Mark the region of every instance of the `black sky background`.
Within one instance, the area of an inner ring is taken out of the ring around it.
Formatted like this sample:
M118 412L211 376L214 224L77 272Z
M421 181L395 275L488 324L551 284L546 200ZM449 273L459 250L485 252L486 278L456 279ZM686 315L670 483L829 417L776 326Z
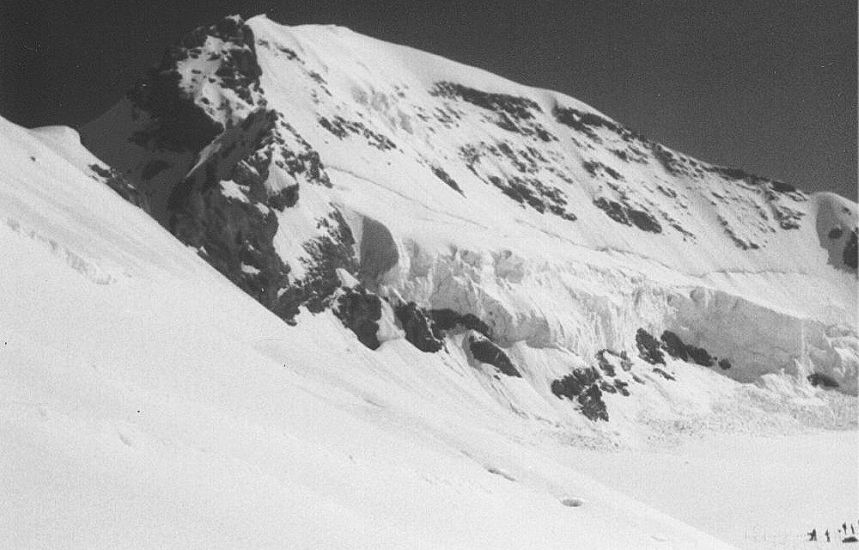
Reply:
M495 72L513 80L570 94L655 140L709 162L741 167L751 172L787 181L809 191L831 190L857 200L857 0L739 0L469 1L401 2L325 0L298 2L276 0L185 2L178 0L78 1L36 0L29 2L4 0L0 17L0 115L28 127L51 124L79 125L103 113L131 87L147 66L157 63L164 49L190 29L235 12L247 17L263 12L282 24L333 23L388 41L405 44Z

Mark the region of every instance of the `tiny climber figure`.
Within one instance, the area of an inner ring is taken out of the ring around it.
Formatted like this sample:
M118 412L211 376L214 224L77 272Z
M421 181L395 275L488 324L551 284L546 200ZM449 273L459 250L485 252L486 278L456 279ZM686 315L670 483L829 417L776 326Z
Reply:
M846 522L842 524L842 530L844 534L845 536L847 532L847 529Z
M825 532L825 537L826 535L827 542L831 542L830 539L830 534L828 530L828 528Z
M816 541L817 539L817 537L816 528L813 528L811 532L809 534L809 541Z
M852 523L850 524L851 534L855 534L855 530L853 525Z

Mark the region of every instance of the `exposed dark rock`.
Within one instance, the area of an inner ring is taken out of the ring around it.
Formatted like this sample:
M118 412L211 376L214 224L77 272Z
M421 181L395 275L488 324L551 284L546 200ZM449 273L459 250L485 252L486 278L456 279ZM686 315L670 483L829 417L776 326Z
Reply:
M370 349L374 350L381 346L377 336L379 327L378 322L381 318L381 299L376 295L359 286L352 288L346 288L343 293L337 300L334 312L344 325L355 333L359 341Z
M801 220L805 214L798 210L791 208L779 203L774 195L770 194L767 196L773 216L781 228L786 230L797 229L801 228Z
M113 168L104 168L95 163L88 166L110 188L128 202L140 208L149 214L151 214L149 201L145 194L141 193L134 184Z
M299 185L292 185L287 187L286 187L275 193L269 195L267 201L267 205L272 208L282 211L295 205L299 199Z
M739 168L722 166L708 166L707 171L720 175L725 178L731 180L742 180L752 185L758 185L766 182L766 179L752 174L750 174Z
M543 112L538 103L530 99L506 94L489 93L455 83L443 81L436 83L430 91L431 95L444 98L464 101L491 112L495 115L493 122L502 129L525 136L530 136L544 142L557 141L556 137L540 124L534 121L534 112ZM449 128L452 121L448 115L444 114L439 120Z
M745 179L749 174L739 168L718 166L712 166L710 171L723 175L725 178L737 180Z
M668 197L673 199L677 198L677 192L667 187L658 184L657 188L661 193Z
M289 48L282 46L278 45L277 48L278 51L285 54L288 60L300 59L296 53L296 52Z
M635 141L647 142L643 136L629 129L619 125L601 116L594 113L585 112L572 108L557 106L553 110L553 114L558 122L565 125L595 141L600 141L595 131L600 128L608 130L616 134L626 141L630 142Z
M594 200L594 205L604 211L610 218L619 223L626 225L631 225L624 208L620 203L614 201L610 201L602 197Z
M268 308L273 309L278 299L278 289L287 286L289 268L276 253L273 242L278 226L277 218L271 210L261 211L250 200L244 201L223 194L218 186L196 187L189 182L186 193L175 202L170 225L171 232L182 242L199 250L202 257L239 287Z
M364 137L369 145L382 151L386 151L396 149L396 144L383 134L373 131L361 122L347 120L337 114L332 120L319 115L318 120L320 125L338 138L343 139L351 134Z
M683 175L687 173L684 166L678 157L668 149L659 144L654 144L652 150L655 157L668 173L676 176Z
M675 333L665 330L661 337L664 349L673 357L687 362L690 360L702 366L710 367L716 362L716 358L711 356L705 349L685 344ZM730 362L729 366L723 368L730 368Z
M406 340L413 344L417 348L422 351L431 353L439 351L444 346L443 341L435 336L433 332L432 322L423 309L418 307L413 301L408 303L400 305L395 308L395 313L406 335Z
M627 213L628 216L633 225L644 231L655 233L661 233L662 229L661 224L651 215L646 211L628 208Z
M322 311L341 283L335 271L340 267L351 273L357 272L351 231L338 211L332 207L326 217L317 219L317 235L300 244L306 254L301 259L305 275L299 279L289 280L290 267L276 252L273 241L279 225L276 213L294 206L299 198L299 182L331 186L316 152L274 111L258 109L234 127L224 132L217 140L218 148L173 189L167 204L167 228L183 242L200 250L200 255L232 281L286 321L292 324L302 304L312 312ZM292 178L296 183L283 187L272 187L268 177L274 169L282 172L277 181Z
M460 149L460 155L467 168L477 177L492 184L513 200L524 206L528 206L542 213L548 212L572 222L577 219L573 213L567 210L568 201L566 195L561 189L543 182L538 176L540 171L544 169L550 172L563 181L573 184L573 180L566 174L566 169L552 164L536 149L530 146L523 149L515 149L509 144L502 141L491 144L484 143L463 145ZM489 160L488 166L498 167L498 161L509 161L520 175L497 175L497 171L493 168L491 173L486 173L481 165L484 158Z
M756 249L761 248L758 244L746 240L738 236L727 220L723 216L719 215L717 218L723 227L725 232L737 247L743 250Z
M596 357L599 366L606 376L613 377L616 375L615 368L606 356L606 354L614 355L619 357L618 355L606 349L604 349L597 352Z
M458 327L463 329L476 331L491 340L492 338L492 333L488 325L471 313L460 314L450 309L434 309L429 311L429 316L432 321L432 330L435 337L439 339L443 338L443 332L452 330Z
M633 208L615 201L609 200L603 197L595 199L593 204L605 212L610 218L619 223L629 226L635 226L644 231L655 233L661 233L662 229L661 225L652 215L647 212Z
M593 421L601 420L608 421L609 417L605 403L602 399L602 391L594 384L589 387L586 391L579 395L577 399L581 406L581 411L584 416Z
M222 124L210 118L203 109L196 105L193 100L180 86L181 76L173 66L169 65L161 69L151 69L146 79L137 84L127 95L135 109L147 112L152 119L146 127L136 131L129 140L146 149L179 152L189 151L195 153L199 151L224 130Z
M694 234L687 230L682 226L675 222L670 222L670 226L683 236L684 240L690 239L694 241L696 239ZM666 213L665 217L668 217Z
M583 162L583 166L591 176L596 176L598 173L603 172L615 180L622 181L625 179L621 174L612 168L600 162L591 160Z
M301 137L274 112L261 109L253 112L241 123L218 137L220 147L174 188L167 205L168 227L181 241L200 250L200 255L242 289L288 322L293 322L302 304L313 312L322 311L341 283L335 271L342 268L353 274L357 271L351 232L339 212L332 208L327 217L317 220L318 236L301 243L306 253L303 259L305 276L297 280L289 280L290 267L276 252L273 241L279 225L275 212L293 206L298 199L298 184L272 190L267 182L270 172L275 168L304 182L331 185L317 155Z
M323 235L304 243L303 247L309 258L305 260L305 276L283 290L275 312L285 319L293 319L298 313L299 306L305 306L311 313L322 312L341 283L337 273L337 269L343 269L350 273L357 273L358 267L353 248L354 240L352 233L339 211L333 209L328 217L319 220L319 227Z
M671 357L685 361L688 361L689 357L686 346L676 333L667 330L662 333L661 338L664 349Z
M561 378L553 381L551 385L551 390L558 398L565 397L571 400L575 398L585 391L585 389L594 384L600 379L599 373L593 367L574 369L572 373Z
M538 178L512 176L505 179L495 176L487 176L489 181L511 199L521 204L526 204L541 213L548 211L568 221L576 221L576 216L565 209L567 201L563 192L556 188L545 185Z
M686 348L689 354L689 357L696 363L700 365L708 367L712 366L715 362L715 360L705 349L687 345Z
M604 379L601 379L598 384L599 387L602 392L614 394L618 392L617 388L608 381Z
M665 364L664 355L660 348L660 343L649 333L640 327L636 334L636 344L641 358L651 364Z
M836 227L832 229L831 229L828 234L828 238L833 240L838 239L842 236L844 231L841 227Z
M859 263L859 247L856 246L859 244L859 230L854 229L845 246L843 252L843 263L854 270L856 270Z
M718 366L723 370L727 370L731 368L732 366L729 360L723 358L718 361Z
M655 367L651 370L656 373L660 375L664 378L671 381L676 381L675 377L668 373L662 369L657 367Z
M838 382L836 381L830 376L822 373L814 372L806 378L813 386L821 386L825 388L838 388L839 386Z
M500 114L504 114L515 120L533 119L533 111L542 112L538 104L531 99L504 94L489 93L452 82L443 81L436 83L430 93L435 96L459 99L480 107Z
M458 192L458 193L463 194L461 189L456 182L446 171L441 168L433 166L431 168L435 176L451 188Z
M629 396L630 394L628 387L628 383L619 379L614 379L614 385L620 393L624 396Z
M626 150L610 149L610 152L614 154L616 156L621 160L625 162L629 162L632 160Z
M582 413L592 421L601 420L608 421L608 415L605 404L602 399L602 393L600 385L610 388L612 393L616 391L615 387L607 385L600 377L599 373L593 367L575 369L571 374L552 382L551 387L553 394L560 398L575 399L580 404Z
M778 181L771 181L771 188L775 191L779 193L793 193L797 191L796 187L787 183Z
M521 375L505 352L493 342L484 337L475 337L473 336L469 338L469 345L472 354L478 361L492 365L505 375L513 377L521 377Z
M718 174L727 179L732 180L742 181L749 185L761 188L775 218L781 228L787 230L800 228L804 212L786 206L783 199L787 198L794 201L802 201L807 200L806 196L792 185L779 181L775 181L748 173L741 169L716 166L704 168L709 172ZM754 243L749 244L738 238L729 229L729 233L737 246L744 249L760 248Z
M177 152L188 151L196 153L209 143L224 129L220 122L215 121L201 108L195 104L192 97L181 85L181 76L178 70L179 64L191 57L196 57L210 36L222 40L224 44L220 54L213 54L218 63L215 73L222 85L234 91L238 97L249 105L254 105L252 91L259 91L259 78L262 72L256 58L255 43L252 30L239 18L228 17L211 26L198 28L184 36L180 43L169 48L163 56L159 66L150 70L146 78L140 82L129 92L128 97L135 110L147 112L152 120L146 128L138 130L132 137L133 141L148 149L164 149Z
M628 354L625 350L620 352L621 364L621 369L627 372L631 370L632 366L632 362L629 358Z

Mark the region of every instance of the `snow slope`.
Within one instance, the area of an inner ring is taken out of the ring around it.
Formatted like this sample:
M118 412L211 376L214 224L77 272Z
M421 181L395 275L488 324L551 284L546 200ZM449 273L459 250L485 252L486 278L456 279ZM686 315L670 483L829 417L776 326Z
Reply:
M460 548L493 547L718 548L724 544L623 496L554 459L530 423L488 397L473 369L450 358L443 369L436 354L423 354L400 338L375 352L363 348L330 312L289 327L232 285L146 215L97 180L89 165L97 163L69 129L24 130L0 119L0 241L5 254L0 255L0 361L3 382L0 386L0 491L0 545L9 548L286 548ZM580 499L582 506L563 506L563 499Z

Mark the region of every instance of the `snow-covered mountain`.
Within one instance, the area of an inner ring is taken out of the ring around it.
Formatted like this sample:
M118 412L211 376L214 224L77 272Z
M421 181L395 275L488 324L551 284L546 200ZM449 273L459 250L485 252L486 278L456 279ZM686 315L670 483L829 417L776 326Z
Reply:
M857 428L857 204L830 193L807 194L789 185L699 161L654 143L569 96L525 86L419 51L378 41L338 27L284 27L261 16L245 21L235 16L191 32L117 105L77 133L67 128L23 129L0 119L0 284L0 321L4 382L0 387L0 466L14 474L2 478L1 519L0 544L10 547L183 547L718 548L719 541L620 494L626 479L606 487L582 474L570 449L642 447L676 442L683 432L797 433L813 428Z
M470 363L493 363L500 372L524 377L539 396L551 401L551 383L604 360L643 355L659 370L659 348L747 383L781 372L803 383L824 380L853 395L857 392L856 285L857 205L833 194L806 194L790 185L701 162L650 141L582 103L558 93L530 88L432 55L368 38L336 26L283 27L260 15L245 22L236 16L190 33L115 107L82 130L85 145L129 180L147 198L152 216L249 294L292 325L332 306L368 347L402 336L427 353L462 348ZM604 369L576 375L602 388L594 396L633 382Z

